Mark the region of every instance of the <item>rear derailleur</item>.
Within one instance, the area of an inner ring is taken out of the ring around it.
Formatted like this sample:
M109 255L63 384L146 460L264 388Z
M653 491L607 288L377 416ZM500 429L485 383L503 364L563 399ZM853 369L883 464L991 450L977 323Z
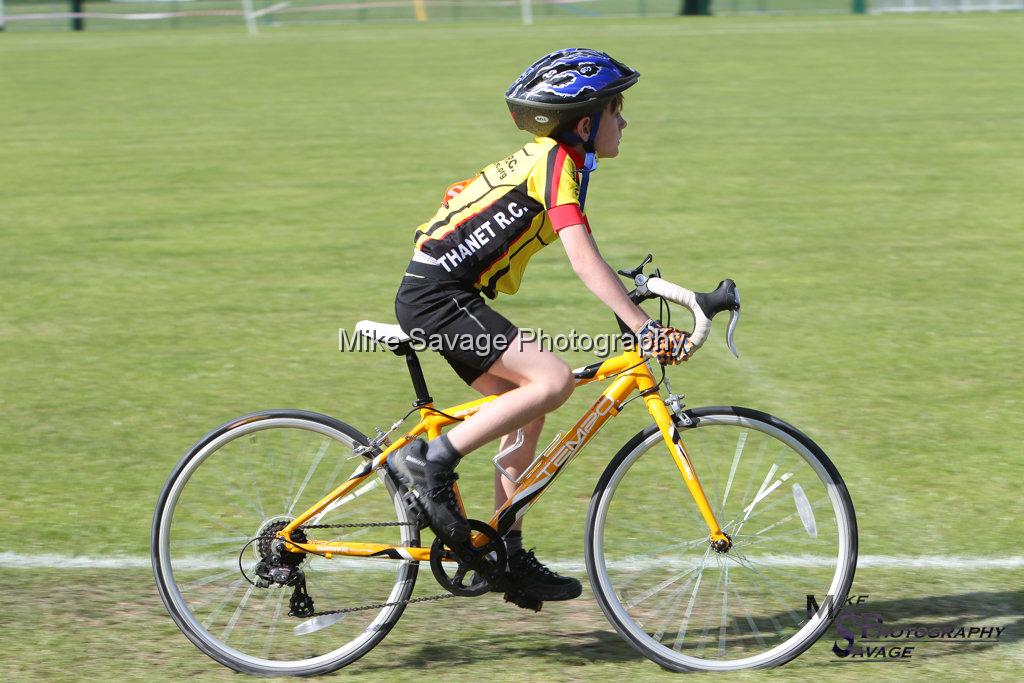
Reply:
M298 617L308 617L314 614L314 601L307 591L305 576L300 566L306 557L306 553L297 553L286 550L286 541L275 534L286 526L288 522L280 522L265 529L259 541L258 549L261 557L255 568L257 578L255 585L260 588L268 588L274 586L291 586L293 590L289 603L289 616ZM302 530L294 530L292 534L292 540L297 543L303 543L307 540Z

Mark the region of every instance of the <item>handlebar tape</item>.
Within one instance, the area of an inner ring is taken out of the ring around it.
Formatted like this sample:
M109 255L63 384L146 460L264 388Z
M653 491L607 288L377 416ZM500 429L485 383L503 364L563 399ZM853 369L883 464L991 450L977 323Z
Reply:
M650 277L646 283L647 289L652 293L685 307L690 310L694 318L694 328L690 338L695 347L701 347L706 340L711 328L711 318L707 315L698 302L696 294L692 291L658 277Z

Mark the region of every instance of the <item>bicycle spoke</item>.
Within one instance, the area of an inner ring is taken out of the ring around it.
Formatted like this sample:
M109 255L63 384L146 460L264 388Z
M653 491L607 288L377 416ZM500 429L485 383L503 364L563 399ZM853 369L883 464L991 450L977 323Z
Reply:
M194 589L234 575L238 573L238 569L236 565L235 567L213 575L192 581L188 583L179 585L180 592L184 593Z
M292 514L301 496L328 449L330 445L331 441L327 439L324 439L321 446L309 467L297 493L295 495L285 514L290 517Z
M744 430L739 433L729 474L722 501L721 509L725 511L728 498L731 488L747 438L747 431Z
M337 487L337 483L342 471L345 467L348 461L352 456L347 457L339 457L330 476L325 479L325 485L317 499L321 499L327 495L332 490Z
M769 485L768 483L779 469L778 464L773 464L765 478L759 490L754 499L744 510L745 514L744 521L748 519L754 508L759 502L767 497L772 493L784 482L792 476L792 473L785 473L778 479Z
M686 549L701 545L709 542L709 536L705 535L695 539L675 542L667 545L653 547L649 550L649 554L659 558L664 558L672 557L663 555L664 552L671 549Z
M753 533L749 533L745 536L757 536L775 526L792 519L800 514L799 511L791 513L760 530ZM826 506L831 502L827 496L823 496L810 505L812 510L819 509ZM757 514L751 515L751 520L765 513L769 512L785 501L778 501L765 508L759 510Z
M252 498L245 498L243 493L243 501L247 502L253 506L252 510L256 513L258 520L263 520L267 518L266 510L263 501L262 496L259 491L254 476L251 471L246 471L245 475L249 482L251 487L252 494Z
M249 586L239 603L231 617L221 636L222 641L227 642L239 619L255 588L254 584Z
M628 608L634 607L644 602L655 595L679 580L698 570L702 570L704 566L695 567L669 578L664 580L653 587L645 591L625 605Z
M763 516L767 513L790 500L789 498L781 497L766 505L758 508L757 512L751 514L746 521L750 521ZM824 504L828 505L831 501L826 493L822 498L820 498L812 505L812 509L818 508ZM795 506L795 501L792 502Z
M753 465L745 476L746 482L746 486L740 500L742 501L749 500L750 491L756 480L756 472L762 471L762 464L768 454L768 443L762 440L754 457L755 459Z
M282 510L287 509L295 489L298 479L300 468L300 458L297 450L294 446L286 444L293 441L295 434L286 434L284 439L286 443L283 450L289 463L285 479L288 483L286 489L282 488L283 500Z
M697 656L702 657L708 643L708 636L712 628L712 619L705 619L703 628L698 642L699 648L697 652ZM712 596L716 595L723 587L723 580L724 574L721 570L722 562L722 558L718 555L714 553L713 558L719 570L718 577L714 588L712 592Z
M759 536L770 530L783 524L791 520L799 514L797 512L793 512L756 532L750 533L745 536L750 537L754 537Z
M777 561L769 563L757 560L753 560L745 556L741 552L729 553L730 559L752 571L761 572L771 572L791 579L795 582L801 582L806 581L806 575L797 572L810 566L834 569L835 563L835 558L822 557L823 564L812 556L791 556L789 560L785 560L785 556L771 556L778 560L783 559L783 563Z
M795 529L781 532L777 534L768 536L755 537L757 540L744 541L738 545L745 549L763 544L769 542L786 538L799 538L803 539L808 537L806 529L802 527Z
M216 618L239 589L246 583L243 579L238 579L226 587L220 594L223 598L216 608L211 612L203 623L203 627L209 629Z
M700 587L707 560L712 551L710 547L705 552L701 563L700 570L697 575L695 585L690 597L684 617L672 646L674 650L680 651L687 632L689 623Z
M729 566L726 562L722 570L723 593L721 617L721 621L719 633L719 646L718 653L720 657L725 655L725 642L727 630L728 613L729 579Z
M262 495L256 482L255 476L249 468L245 468L244 472L252 488L253 499L250 502L256 506L256 512L260 520L267 519L266 507L264 503ZM259 434L252 434L249 440L250 449L258 454L253 460L258 463L264 462L264 451L263 440L259 438ZM244 501L248 499L243 497Z
M286 594L282 589L277 598L273 618L270 624L270 628L265 641L262 653L264 659L269 658L270 649L276 632L277 627L280 621L283 605Z
M756 625L751 613L740 593L739 589L734 584L732 588L735 602L744 613L744 617L755 639L761 647L766 647L766 642L762 636L760 631ZM781 632L781 629L777 629L777 632ZM736 631L739 632L739 627Z
M752 567L747 567L751 569L751 574L766 590L768 595L786 595L787 591L781 590L776 581L765 572ZM783 607L793 620L795 626L799 628L803 623L802 617L788 607Z
M318 524L327 514L336 510L356 499L370 492L382 484L383 479L379 476L363 484L350 493L335 501L330 504L322 511L313 517L310 521L311 524ZM346 511L337 517L337 519L342 519L354 513L351 511Z
M698 657L702 657L707 645L707 640L708 634L711 628L712 624L710 619L705 619L703 628L698 641L699 648L696 654ZM715 587L712 591L712 596L718 593L722 585L722 573L719 571ZM721 560L717 555L713 555L716 565L721 566Z
M172 541L171 546L177 548L183 548L212 546L228 544L239 544L238 547L251 539L251 537L242 535L228 537L206 538L179 540Z
M666 612L667 614L662 627L652 635L653 639L660 642L667 627L674 622L677 613L686 592L696 579L691 577L671 594L669 598L650 620L652 624L656 622L657 617Z

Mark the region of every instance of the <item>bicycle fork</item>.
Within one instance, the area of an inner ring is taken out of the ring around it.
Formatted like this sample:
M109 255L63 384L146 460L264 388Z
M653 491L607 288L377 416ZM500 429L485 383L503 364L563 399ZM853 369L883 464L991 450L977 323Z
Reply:
M709 540L713 548L718 552L726 552L732 547L732 540L719 526L702 485L693 467L692 461L687 451L671 414L658 392L653 390L655 386L653 378L647 373L636 376L636 381L648 411L656 422L665 444L696 504L709 530Z

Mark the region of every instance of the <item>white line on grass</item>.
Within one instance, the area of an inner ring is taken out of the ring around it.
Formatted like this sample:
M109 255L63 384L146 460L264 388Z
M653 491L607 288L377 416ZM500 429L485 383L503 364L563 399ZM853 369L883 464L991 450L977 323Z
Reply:
M591 32L614 31L616 35L657 34L677 34L683 38L708 36L762 34L778 35L870 30L878 28L888 31L918 31L922 29L972 30L989 33L998 28L1013 27L1018 17L1006 14L998 18L1001 24L996 24L987 17L957 15L939 19L917 18L912 21L880 15L851 17L847 14L838 13L829 17L787 21L768 17L720 17L718 23L673 21L671 17L651 17L631 23L620 17L604 17L587 25ZM348 43L373 42L383 38L402 39L415 29L418 41L477 38L489 36L507 37L511 31L525 31L509 21L467 22L455 26L438 23L429 27L380 23L372 26L334 25L340 30L323 30L333 22L323 21L320 27L303 29L298 26L289 27L287 32L260 35L263 44L301 40L304 44L335 43L342 39ZM154 36L134 36L121 34L116 40L74 41L56 41L45 35L37 39L22 35L17 42L4 46L4 51L17 52L40 50L104 50L154 46ZM195 31L182 33L173 37L176 45L192 46L230 44L252 40L245 34ZM546 24L536 24L526 29L527 35L565 34L565 19Z
M996 557L962 557L940 556L906 557L883 555L864 555L858 558L858 568L927 569L958 570L1007 569L1024 568L1024 556ZM151 567L150 557L117 556L99 557L80 555L40 554L32 555L10 552L0 552L0 568L17 569L41 568L46 569L147 569ZM833 563L822 558L797 555L763 555L758 557L748 556L754 562L768 566L828 566ZM237 566L237 559L206 558L195 556L175 561L175 567L187 570L198 570ZM670 558L638 558L613 562L613 568L628 570L646 570L670 562ZM337 558L320 564L322 569L326 565L366 568L378 564L382 570L393 571L392 563L386 560L371 562L349 558ZM581 572L585 570L584 562L576 560L562 560L548 563L554 570Z

